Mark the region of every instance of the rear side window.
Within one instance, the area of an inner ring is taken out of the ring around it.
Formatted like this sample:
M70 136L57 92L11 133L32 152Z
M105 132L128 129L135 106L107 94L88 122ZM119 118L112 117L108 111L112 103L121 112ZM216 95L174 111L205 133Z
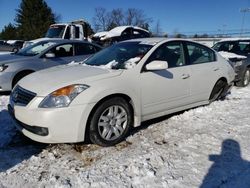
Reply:
M250 53L250 41L240 41L239 44L240 52L242 52L242 54L246 54L245 55Z
M96 49L98 48L93 45L89 44L75 44L75 55L84 55L93 54L100 50L101 49Z
M198 64L211 62L216 61L215 54L212 50L204 46L197 44L188 42L187 45L187 47L189 59L190 64Z

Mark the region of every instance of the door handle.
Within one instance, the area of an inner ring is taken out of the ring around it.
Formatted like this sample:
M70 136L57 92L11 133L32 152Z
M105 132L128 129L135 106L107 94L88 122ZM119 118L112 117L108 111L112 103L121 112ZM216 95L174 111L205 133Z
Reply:
M212 70L217 71L220 69L217 67Z
M188 74L182 74L181 78L184 79L186 79L190 77L190 75Z

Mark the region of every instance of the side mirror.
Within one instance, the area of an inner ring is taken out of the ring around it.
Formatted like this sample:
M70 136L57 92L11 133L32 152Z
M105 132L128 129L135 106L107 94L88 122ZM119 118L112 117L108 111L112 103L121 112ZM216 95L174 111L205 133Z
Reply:
M146 70L152 71L157 70L164 70L168 68L168 62L166 61L155 60L151 62L146 65Z
M45 56L47 58L54 58L55 56L55 54L53 53L46 53Z

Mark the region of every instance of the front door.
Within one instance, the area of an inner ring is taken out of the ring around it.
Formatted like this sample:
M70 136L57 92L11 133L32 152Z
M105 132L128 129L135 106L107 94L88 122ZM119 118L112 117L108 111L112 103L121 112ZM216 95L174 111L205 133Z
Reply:
M148 71L146 70L142 71L141 76L140 82L141 88L142 112L143 116L159 113L186 105L189 103L190 89L190 70L189 66L186 66L183 50L183 46L181 42L177 41L173 42L168 42L162 45L154 51L147 63L148 63L154 60L158 60L167 61L169 68L165 70L153 71Z

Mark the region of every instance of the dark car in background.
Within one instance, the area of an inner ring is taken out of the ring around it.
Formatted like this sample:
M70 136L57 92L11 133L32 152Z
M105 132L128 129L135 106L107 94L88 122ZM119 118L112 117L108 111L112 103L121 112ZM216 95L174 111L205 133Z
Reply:
M20 40L10 40L6 41L1 41L0 44L0 52L4 52L2 51L7 52L5 51L10 52L16 52L20 50L23 46L24 41Z
M250 38L228 38L230 39L225 39L218 42L212 47L215 50L219 52L223 52L221 53L222 57L223 55L227 56L226 58L231 61L234 67L236 74L235 81L235 85L240 87L244 87L248 85L250 81Z
M107 31L99 32L94 35L93 34L92 40L93 42L98 44L102 46L109 46L113 44L114 43L126 40L140 38L146 38L150 37L150 32L142 28L135 26L118 26L109 31Z

